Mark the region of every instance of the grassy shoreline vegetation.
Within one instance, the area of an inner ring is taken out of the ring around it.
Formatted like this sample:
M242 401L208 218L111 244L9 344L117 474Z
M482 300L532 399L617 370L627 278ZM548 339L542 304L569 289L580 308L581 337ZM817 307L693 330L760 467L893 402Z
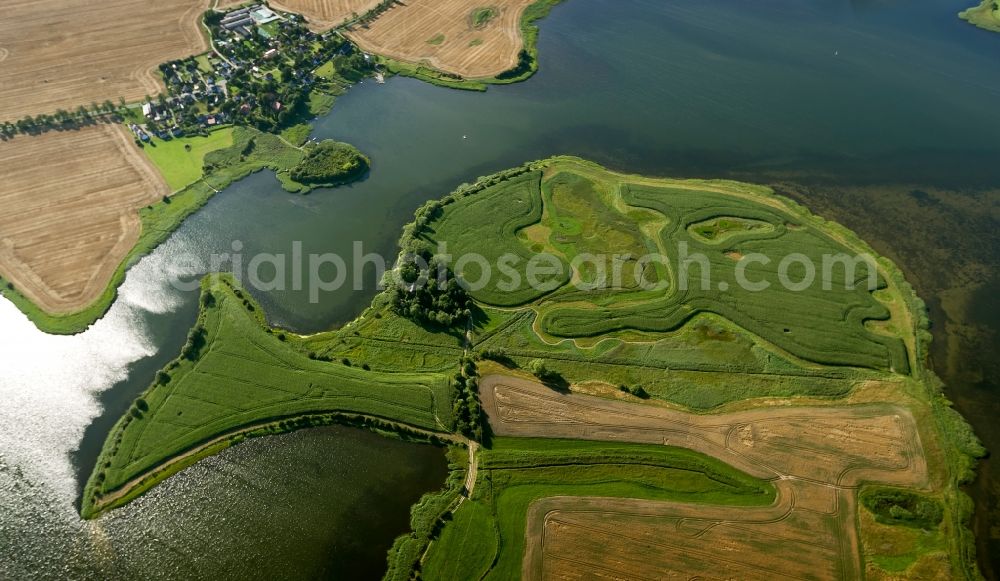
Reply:
M354 171L328 183L303 184L296 181L290 175L306 157L311 148L296 148L276 135L248 127L236 126L215 130L207 137L180 138L171 142L171 152L162 154L158 151L150 156L160 169L182 175L190 168L191 162L185 151L178 170L174 165L184 145L202 140L215 145L231 144L227 147L190 154L202 156L204 173L198 179L158 202L138 211L142 226L139 240L120 264L100 297L85 309L69 314L51 314L41 309L17 291L16 286L4 284L0 293L14 304L44 333L69 335L82 332L106 313L116 299L118 290L129 268L167 239L185 219L205 205L213 195L252 173L267 169L274 172L283 189L291 193L308 193L313 187L329 187L349 182L363 175L364 171ZM367 166L367 158L357 152ZM163 147L156 144L145 149Z
M197 460L250 436L277 433L325 423L353 423L384 430L450 439L451 412L448 375L441 370L424 372L374 371L366 364L333 363L310 357L289 344L289 335L267 328L260 306L227 275L209 276L203 280L200 315L179 357L157 373L154 383L112 430L86 488L80 513L87 518L133 499L163 479Z
M959 17L976 26L984 29L996 32L1000 32L1000 4L995 0L982 0L978 6L971 7L959 13Z
M466 471L469 467L465 449L457 446L448 448L449 472L445 485L441 490L424 495L411 509L410 532L397 538L388 553L388 569L384 576L385 581L407 581L411 579L414 571L419 570L420 564L432 542L437 538L454 511L462 501Z
M519 54L518 65L493 77L481 78L466 78L440 71L425 65L406 62L376 54L376 61L390 73L410 77L443 87L463 90L484 91L491 85L511 84L524 81L531 77L538 70L538 56L537 41L539 30L536 22L547 16L553 8L564 0L539 0L526 8L520 23L523 46ZM485 18L485 14L479 18Z
M390 577L460 578L490 574L500 578L518 570L525 509L532 500L554 494L669 498L751 505L769 501L768 488L716 460L680 449L579 441L491 438L477 395L480 370L539 379L558 389L580 389L594 395L709 414L777 404L840 405L882 401L906 407L916 419L931 478L921 492L864 485L858 510L868 572L872 578L943 566L964 579L977 577L969 520L972 502L962 491L983 451L967 423L954 411L926 362L931 335L925 307L893 262L877 257L878 290L824 290L837 298L825 301L807 291L794 296L778 289L728 302L723 293L677 290L675 266L667 264L642 271L646 278L670 283L655 291L626 284L586 291L567 284L596 276L584 264L549 278L545 291L524 285L507 292L490 285L463 293L452 282L479 279L473 264L450 274L448 282L425 298L403 285L389 285L356 320L339 329L308 336L268 327L259 307L231 276L206 277L199 319L179 357L166 367L110 434L84 493L82 513L88 518L133 499L178 470L241 439L336 421L443 444L483 443L472 497L461 501L465 459L452 447L452 475L443 491L428 496L413 511L413 532L400 538L390 557ZM877 254L852 232L763 187L721 180L676 180L619 174L577 158L558 156L480 178L420 207L400 238L400 258L415 254L431 259L436 242L447 241L450 253L477 252L490 259L506 253L521 257L548 251L568 266L580 253L669 251L681 240L707 255L717 282L737 255L750 252L841 252ZM206 154L206 163L228 159L248 138L237 130L229 154ZM914 522L929 528L934 542L916 543ZM236 174L255 164L252 156L226 168ZM400 265L393 273L403 282L413 275ZM769 276L765 270L749 270L751 280ZM639 267L628 262L625 280Z

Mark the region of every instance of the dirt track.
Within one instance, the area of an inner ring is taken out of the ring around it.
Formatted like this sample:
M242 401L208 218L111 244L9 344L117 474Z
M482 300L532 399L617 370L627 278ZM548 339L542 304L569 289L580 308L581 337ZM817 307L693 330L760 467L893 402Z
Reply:
M208 49L198 23L202 13L209 5L208 0L105 0L98 2L83 0L11 0L3 3L3 14L0 20L0 55L6 55L0 68L0 120L14 121L29 114L53 113L58 109L74 110L79 106L109 100L117 103L120 96L132 102L159 92L163 87L156 68L162 62L191 55Z
M408 0L403 4L394 6L381 15L368 28L358 27L347 35L365 50L410 63L426 64L436 69L468 78L483 78L492 77L516 66L522 45L520 21L525 9L536 0L499 0L492 2L465 0ZM472 22L472 13L483 7L493 7L498 14L485 25L476 29Z
M100 125L75 131L45 133L39 136L19 136L0 144L0 165L3 169L4 186L0 196L0 273L13 282L18 290L48 313L75 312L93 302L104 290L113 273L138 239L141 227L137 210L169 193L167 186L145 156L135 147L127 130L121 126Z
M712 455L750 474L774 481L779 493L775 506L763 508L735 508L624 499L559 497L540 500L529 508L524 579L601 577L684 578L701 575L705 578L858 578L862 573L856 522L856 488L863 480L918 487L927 482L926 460L910 413L892 405L799 408L783 407L705 416L576 394L563 394L529 381L496 375L483 378L479 393L496 435L561 437L677 445Z

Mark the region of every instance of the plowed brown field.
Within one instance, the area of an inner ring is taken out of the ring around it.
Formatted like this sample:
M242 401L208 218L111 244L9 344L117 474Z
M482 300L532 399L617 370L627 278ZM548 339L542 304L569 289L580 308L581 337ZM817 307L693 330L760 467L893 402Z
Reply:
M714 456L747 473L774 481L779 493L776 505L764 508L714 507L680 503L604 498L558 497L539 500L529 508L523 575L525 579L636 578L774 579L779 578L858 578L862 571L856 521L856 491L863 481L919 487L927 483L926 459L910 412L888 403L838 407L776 407L714 415L700 415L577 394L564 394L527 380L494 375L482 379L480 394L494 433L501 436L556 437L666 444L685 447Z
M80 310L100 296L118 265L137 241L140 231L140 221L136 210L170 193L167 186L145 156L133 145L131 135L123 126L99 125L69 132L50 132L37 136L19 136L7 141L0 141L0 166L3 170L3 187L0 192L0 274L13 282L18 290L45 311L55 314Z
M52 113L59 109L73 110L79 106L109 100L116 102L120 96L133 102L164 88L155 68L162 62L198 53L209 48L199 26L200 15L208 6L208 0L104 0L100 2L85 0L11 0L3 3L0 32L0 120L14 121L29 114Z
M406 62L428 65L436 69L468 78L483 78L492 77L516 66L523 41L519 22L525 10L534 0L408 0L402 4L397 4L378 17L368 28L357 28L347 35L365 50ZM474 26L473 15L478 9L492 8L497 14L481 27Z

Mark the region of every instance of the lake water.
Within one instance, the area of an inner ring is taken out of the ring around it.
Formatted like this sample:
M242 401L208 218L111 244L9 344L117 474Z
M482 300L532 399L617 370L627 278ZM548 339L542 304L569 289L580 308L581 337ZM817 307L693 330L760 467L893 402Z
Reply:
M965 3L939 0L881 1L568 0L541 24L541 71L526 83L492 88L485 94L446 90L403 78L355 86L317 126L315 135L352 142L374 159L369 179L349 187L302 196L285 195L267 172L252 176L216 197L165 244L131 271L118 303L91 331L74 337L49 337L36 332L9 302L0 301L0 544L22 548L13 561L0 559L0 577L17 576L46 563L58 567L92 547L93 530L75 520L73 502L108 428L163 362L175 356L195 315L194 298L164 283L177 255L229 252L238 239L245 257L257 252L290 253L296 240L306 253L335 252L350 259L355 242L391 258L402 225L418 205L478 176L552 154L573 153L621 170L682 177L725 177L768 183L828 217L843 222L900 264L930 305L935 325L934 363L954 399L990 447L1000 450L1000 432L994 420L1000 410L1000 312L994 300L1000 287L1000 162L1000 36L975 29L953 16ZM268 468L293 472L296 466L332 454L321 437L232 449L240 462L207 461L157 491L161 507L191 497L194 509L211 515L221 501L243 516L270 509L272 494L303 489L274 478L274 488L226 490ZM257 293L273 323L304 332L325 329L355 317L375 293L370 271L364 289L325 293L313 304L305 290ZM219 539L242 555L261 549L246 534L166 509L116 512L107 524L137 532L147 528ZM986 462L974 487L981 555L1000 555L1000 539L990 536L1000 510L1000 466ZM362 488L392 482L392 476L371 469L355 480ZM332 525L315 527L313 548L339 537ZM376 503L371 513L405 518L406 509ZM338 498L320 488L296 509ZM358 547L340 545L338 558L362 560ZM132 552L108 552L109 562L129 562ZM435 489L440 483L424 480L414 491ZM353 443L335 448L337 454L351 454ZM344 471L360 470L354 463L334 464ZM278 534L284 524L277 518L268 534ZM271 447L290 450L285 461Z

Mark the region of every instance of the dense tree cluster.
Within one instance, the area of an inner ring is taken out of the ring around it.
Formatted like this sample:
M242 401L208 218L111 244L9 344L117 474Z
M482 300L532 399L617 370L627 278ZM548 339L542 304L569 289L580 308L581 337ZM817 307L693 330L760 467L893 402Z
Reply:
M418 255L414 260L407 261L399 268L398 277L391 290L391 305L394 312L419 323L447 327L451 327L463 324L471 318L472 301L452 270L434 258L428 261L416 259L423 258Z
M367 171L370 163L368 158L352 145L331 140L325 140L312 148L303 160L290 171L290 177L297 182L305 184L334 184L353 179Z
M500 80L507 80L519 78L531 72L534 65L534 59L527 50L522 49L519 54L518 63L512 68L497 75L496 78Z
M460 369L453 378L451 384L453 391L453 413L455 420L454 430L475 441L483 442L486 422L478 397L478 372L474 360L470 357L463 356L460 362Z

